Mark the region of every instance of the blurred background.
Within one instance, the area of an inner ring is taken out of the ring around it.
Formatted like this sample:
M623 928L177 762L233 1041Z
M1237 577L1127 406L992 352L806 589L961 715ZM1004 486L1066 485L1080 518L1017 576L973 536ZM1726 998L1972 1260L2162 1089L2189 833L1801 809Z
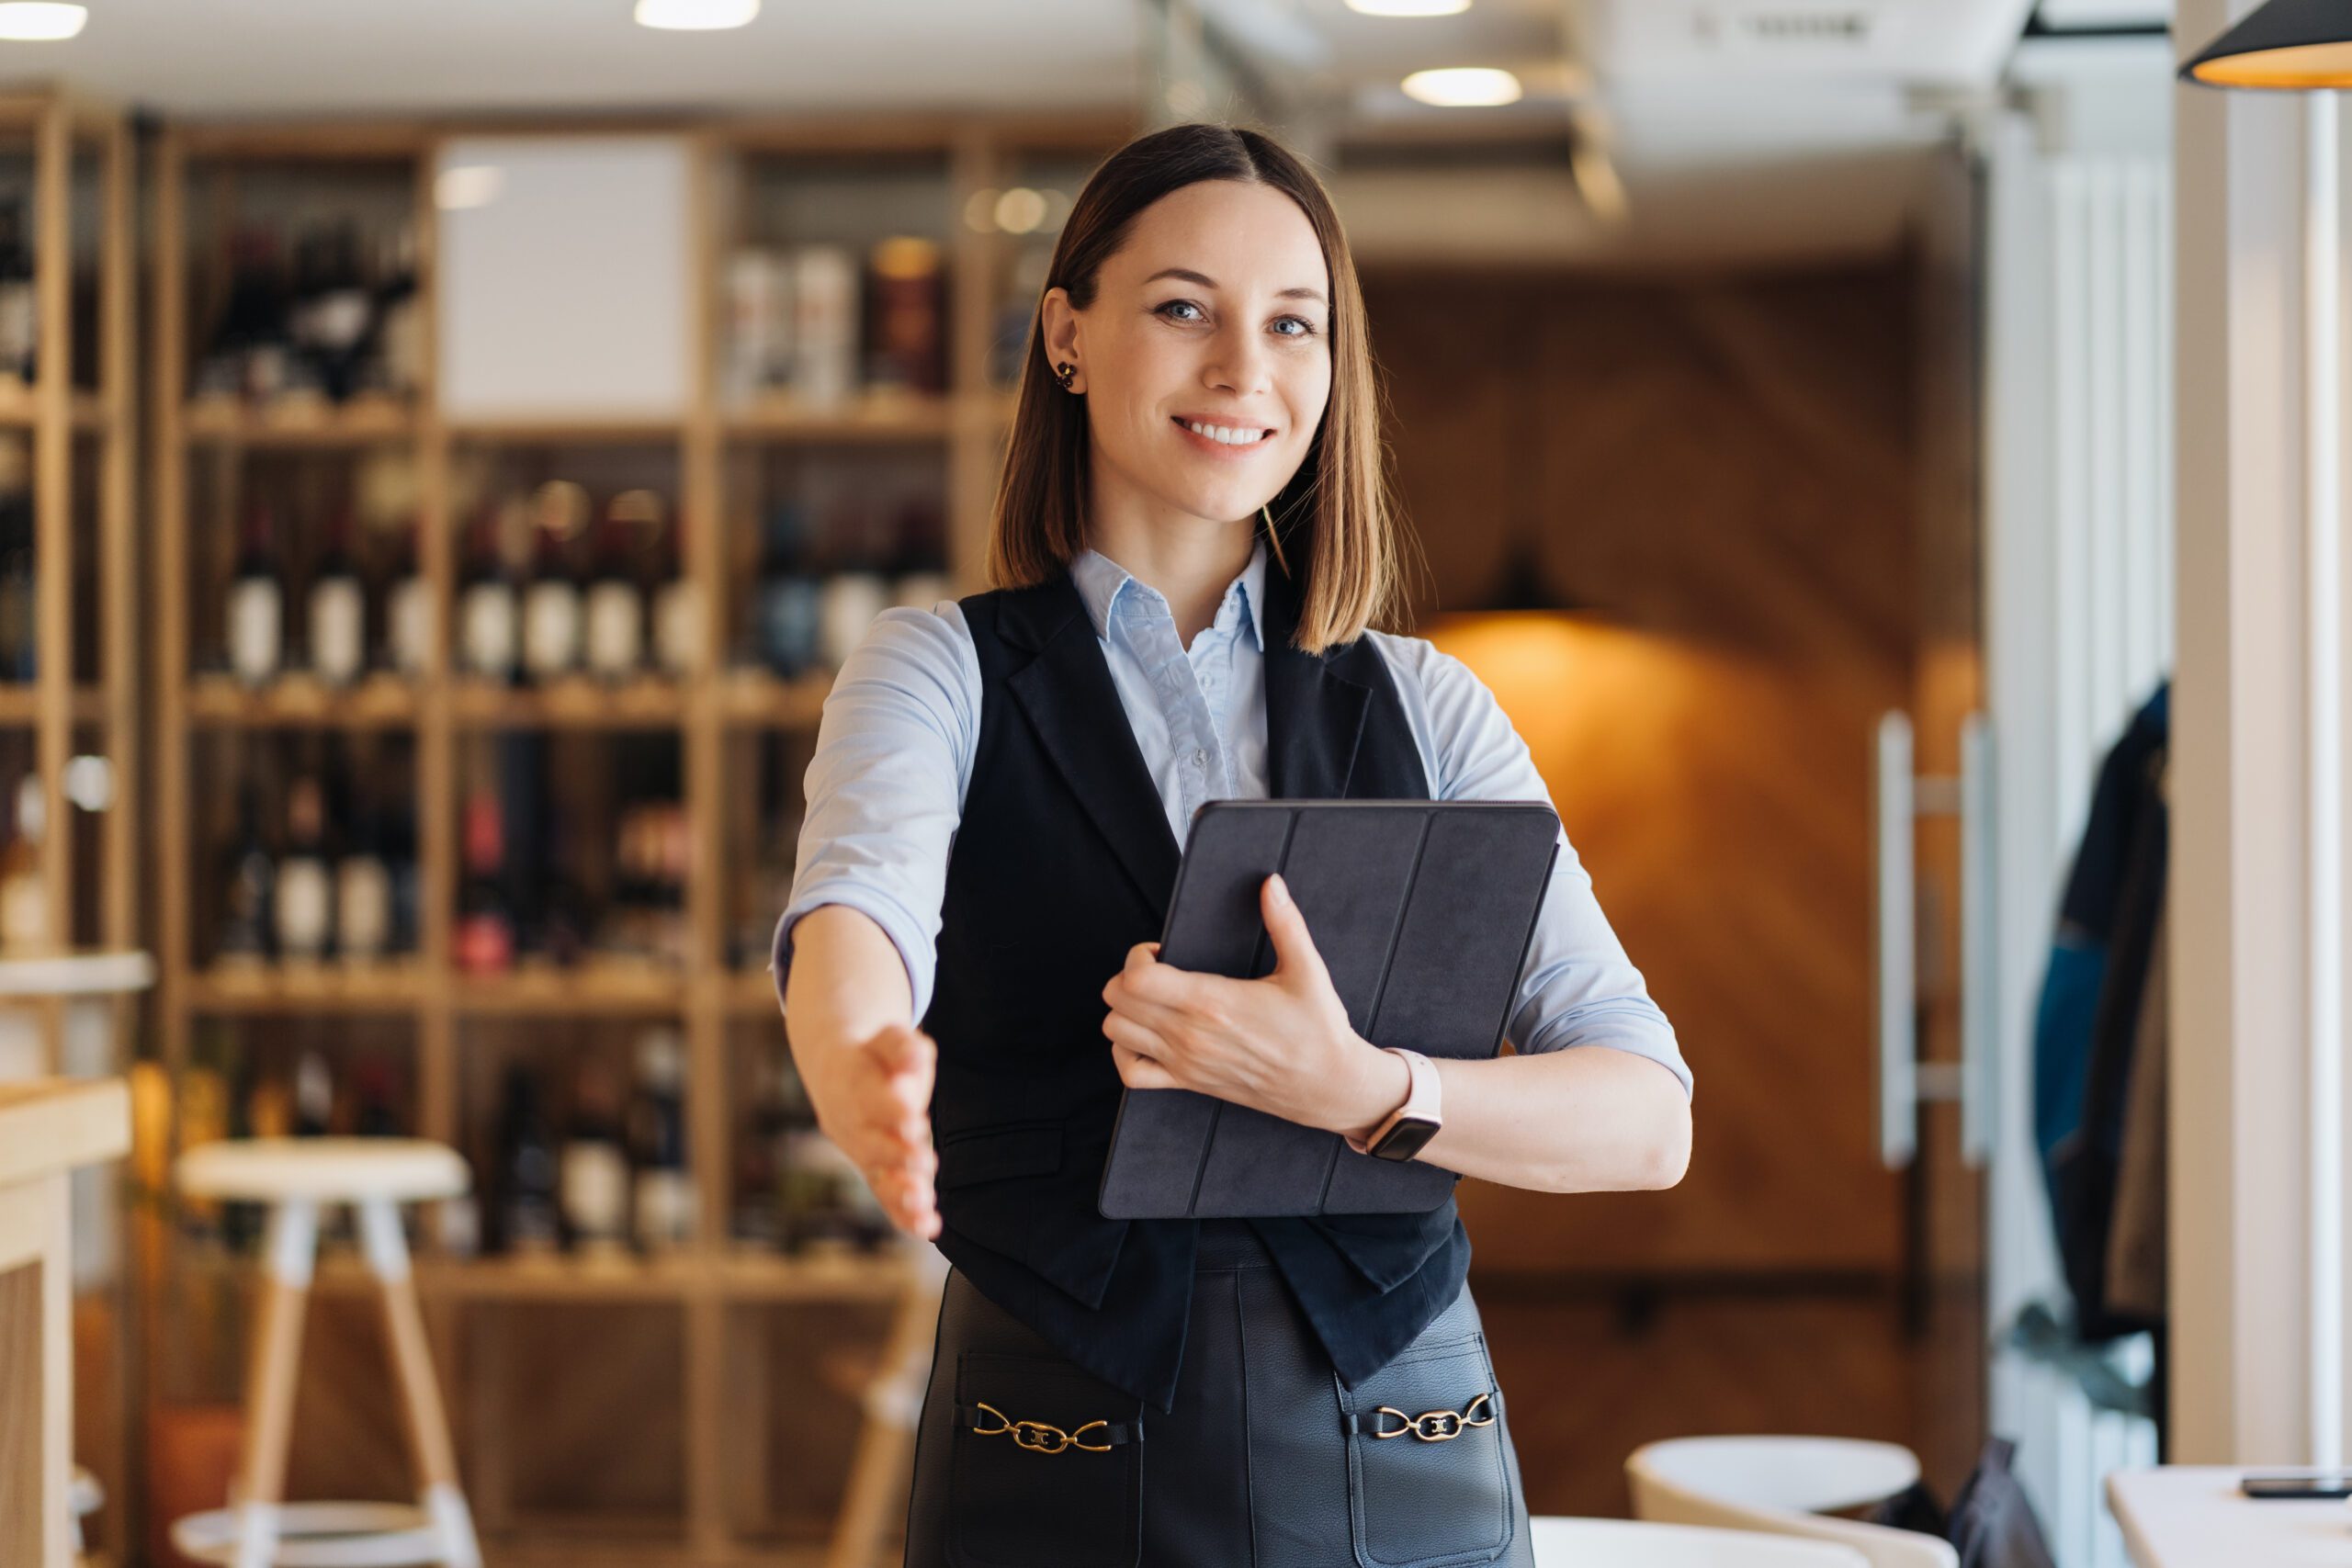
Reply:
M1636 1446L1703 1434L1817 1434L1902 1444L1943 1499L2005 1435L2064 1568L2120 1562L2097 1477L2158 1454L2152 1301L2090 1320L2061 1272L2032 1106L2037 992L2098 768L2171 660L2169 7L2136 0L88 0L87 8L0 6L0 27L63 33L0 49L0 953L146 952L153 987L9 1012L0 1073L131 1077L134 1152L75 1189L74 1450L107 1498L86 1529L101 1562L175 1563L170 1522L225 1498L245 1427L262 1212L175 1190L175 1151L270 1133L424 1136L466 1156L475 1190L413 1212L416 1278L472 1511L496 1563L896 1562L910 1357L927 1357L936 1284L812 1124L764 970L829 674L878 609L975 591L1013 389L1057 227L1096 162L1137 131L1195 118L1261 126L1310 159L1333 193L1363 272L1402 502L1426 563L1411 628L1469 661L1527 738L1610 917L1698 1077L1690 1172L1670 1191L1559 1196L1464 1182L1474 1273L1533 1512L1625 1516ZM376 1299L330 1210L297 1381L292 1496L407 1497L413 1489Z

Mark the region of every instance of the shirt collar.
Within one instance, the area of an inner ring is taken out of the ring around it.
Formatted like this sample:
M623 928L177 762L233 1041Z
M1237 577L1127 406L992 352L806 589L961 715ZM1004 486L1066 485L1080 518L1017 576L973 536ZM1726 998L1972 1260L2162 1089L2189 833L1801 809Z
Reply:
M1122 593L1129 591L1159 601L1159 593L1093 547L1087 547L1070 562L1069 570L1098 637L1107 640L1110 619ZM1262 536L1256 539L1249 562L1228 586L1216 618L1224 619L1225 606L1238 596L1258 647L1264 649L1261 612L1264 591L1266 547Z

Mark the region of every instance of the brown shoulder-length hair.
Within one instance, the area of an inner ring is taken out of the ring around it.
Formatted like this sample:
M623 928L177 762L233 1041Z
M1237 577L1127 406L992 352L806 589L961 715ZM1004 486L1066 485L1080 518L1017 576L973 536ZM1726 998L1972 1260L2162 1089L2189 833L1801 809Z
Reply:
M1111 155L1088 179L1059 236L1032 321L1012 429L990 521L987 574L992 588L1030 587L1064 568L1084 547L1091 445L1085 400L1062 390L1048 362L1041 306L1043 294L1059 286L1080 310L1093 305L1103 263L1125 244L1138 215L1162 197L1198 181L1229 180L1267 185L1291 197L1314 227L1325 258L1332 292L1329 336L1332 382L1321 423L1299 468L1267 508L1273 529L1269 549L1301 583L1296 646L1314 654L1353 640L1367 625L1389 625L1401 610L1397 521L1380 438L1380 397L1357 275L1344 233L1322 184L1295 155L1261 131L1216 124L1187 122L1139 136Z

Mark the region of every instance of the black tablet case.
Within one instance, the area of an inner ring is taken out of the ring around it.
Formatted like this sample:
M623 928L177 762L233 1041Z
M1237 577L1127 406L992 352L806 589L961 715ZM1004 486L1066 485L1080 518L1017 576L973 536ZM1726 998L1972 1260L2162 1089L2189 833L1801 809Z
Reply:
M1260 885L1279 870L1297 904L1355 1031L1375 1044L1407 1046L1433 1057L1491 1057L1498 1050L1558 846L1559 819L1546 802L1373 800L1212 800L1193 816L1158 954L1174 966L1250 979L1270 973L1275 962L1261 915ZM1235 1217L1430 1211L1444 1201L1459 1175L1428 1162L1359 1156L1339 1135L1193 1090L1125 1089L1097 1199L1106 1218Z

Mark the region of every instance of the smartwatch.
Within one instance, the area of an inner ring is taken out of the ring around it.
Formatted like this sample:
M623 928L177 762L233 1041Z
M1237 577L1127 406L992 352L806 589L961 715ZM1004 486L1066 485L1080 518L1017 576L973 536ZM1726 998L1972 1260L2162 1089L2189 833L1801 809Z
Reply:
M1419 1153L1442 1126L1441 1080L1432 1062L1421 1054L1404 1047L1382 1047L1405 1060L1410 1072L1408 1097L1361 1142L1351 1134L1343 1134L1350 1147L1358 1153L1393 1160L1408 1160Z

